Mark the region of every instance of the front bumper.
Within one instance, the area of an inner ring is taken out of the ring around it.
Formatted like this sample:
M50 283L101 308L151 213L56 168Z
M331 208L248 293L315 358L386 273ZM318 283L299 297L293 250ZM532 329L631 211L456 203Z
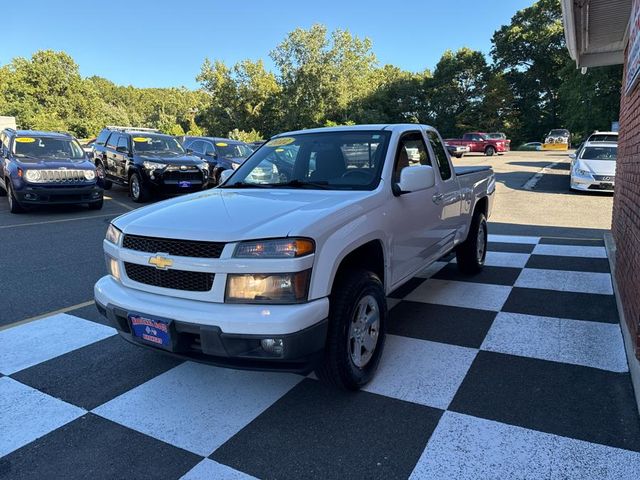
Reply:
M614 181L601 181L591 178L574 176L572 173L570 181L570 185L571 189L576 190L585 191L589 191L614 192Z
M209 181L208 170L201 170L196 167L191 167L185 170L168 168L163 170L153 170L143 169L143 180L154 190L159 193L172 195L197 191L201 190L206 187Z
M60 204L86 204L100 201L103 197L103 189L95 183L90 185L68 186L60 186L54 185L50 186L44 185L33 185L25 183L22 188L14 190L17 199L19 203L27 205Z
M289 305L241 305L204 302L153 294L124 287L109 276L99 280L94 289L97 308L110 322L126 340L136 344L196 361L233 368L282 371L305 373L311 371L322 355L327 334L328 322L328 299L324 298L303 304ZM129 312L169 320L172 345L168 350L151 345L133 336L128 317ZM283 352L278 355L265 351L261 346L261 340L267 338L283 339Z

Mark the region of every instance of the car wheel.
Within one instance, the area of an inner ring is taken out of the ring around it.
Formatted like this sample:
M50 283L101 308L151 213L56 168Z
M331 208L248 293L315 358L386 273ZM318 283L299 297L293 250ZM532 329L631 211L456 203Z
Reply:
M108 190L112 188L112 181L106 179L106 174L103 163L101 162L97 162L96 165L96 174L101 183L104 190Z
M88 204L88 208L91 210L101 210L103 206L104 200L102 197L99 201L93 202Z
M142 182L138 173L134 172L131 176L129 180L129 192L131 197L134 202L139 203L143 203L148 201L150 197L150 193L148 188Z
M385 292L381 281L374 273L360 269L346 271L338 281L330 298L329 331L323 360L315 371L320 381L335 387L348 390L357 390L370 381L375 373L381 357L385 340L387 310Z
M20 204L16 198L14 193L13 188L9 180L6 180L7 190L7 197L9 205L10 212L15 214L24 212L25 208Z
M463 157L463 155L461 154L455 154L455 157L459 159Z
M493 156L496 152L495 148L492 146L488 146L485 150L485 155L489 156Z
M456 257L458 268L461 272L469 274L478 273L483 267L485 262L488 238L486 217L483 213L477 212L473 217L468 235L466 240L456 248Z

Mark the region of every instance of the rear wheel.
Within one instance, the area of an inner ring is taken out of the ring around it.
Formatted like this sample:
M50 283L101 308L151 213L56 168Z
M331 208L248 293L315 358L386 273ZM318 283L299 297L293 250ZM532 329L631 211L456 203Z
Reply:
M134 172L131 176L129 182L129 192L131 197L134 202L139 203L143 203L148 201L150 197L150 193L149 188L144 185L138 173Z
M346 271L337 282L330 299L329 329L323 362L315 370L319 379L323 382L342 389L357 390L370 381L375 373L381 357L385 340L387 309L383 285L379 278L371 272L360 269Z
M478 273L483 267L485 262L488 236L487 231L487 223L484 213L478 212L473 217L469 232L466 240L456 248L456 257L458 268L461 272L471 274Z
M112 188L112 183L111 181L106 179L106 172L102 163L103 162L97 162L96 165L96 174L98 178L101 182L104 190L108 190Z
M25 209L18 201L13 190L13 188L9 180L6 180L7 190L7 197L9 205L10 212L15 214L24 212Z
M487 146L485 150L485 155L489 156L493 156L496 152L495 148L492 146Z

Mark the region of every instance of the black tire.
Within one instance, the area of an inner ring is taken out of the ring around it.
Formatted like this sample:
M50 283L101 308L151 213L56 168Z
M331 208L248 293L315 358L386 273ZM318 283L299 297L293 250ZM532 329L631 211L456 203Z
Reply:
M9 180L6 180L7 190L7 198L9 202L10 212L15 214L24 213L25 209L18 201L15 196L13 189Z
M382 282L374 273L361 269L354 269L345 271L336 281L330 299L329 328L323 360L315 370L317 377L324 383L344 390L357 390L370 381L375 373L384 348L386 328L387 311L386 298ZM364 303L363 314L370 313L375 319L375 308L378 314L377 331L375 320L372 325L364 321L360 325L366 329L359 329L361 342L357 344L358 330L357 314ZM365 336L369 339L375 337L373 349L368 353L362 340ZM359 358L361 365L357 365L354 357ZM365 348L365 355L361 354Z
M473 217L468 235L466 240L456 248L456 256L458 269L463 273L470 274L474 274L480 272L483 268L486 256L487 246L487 224L485 215L481 212L476 212Z
M129 192L130 196L134 202L139 203L143 203L149 201L150 197L150 192L149 188L144 185L138 173L134 172L130 177L129 182Z
M101 161L97 161L99 162L96 162L96 174L98 178L101 183L104 190L109 190L111 189L113 185L112 181L106 179L106 173L104 167L104 166Z
M104 200L105 199L101 198L99 199L101 200L94 202L88 204L88 208L91 210L101 210L103 206Z
M463 154L455 154L455 157L459 159L463 157Z
M492 146L487 146L485 150L485 155L489 156L493 156L496 152L495 148Z

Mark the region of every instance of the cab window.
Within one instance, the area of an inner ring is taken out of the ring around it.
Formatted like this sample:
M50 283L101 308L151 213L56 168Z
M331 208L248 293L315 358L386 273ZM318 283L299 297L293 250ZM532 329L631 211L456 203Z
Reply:
M110 136L106 144L109 148L115 149L117 145L118 139L120 136L119 134L114 132Z
M432 165L426 145L420 132L411 132L402 136L398 144L394 168L393 181L396 183L400 181L400 173L402 169L408 166L425 165L431 166Z
M120 134L117 144L117 148L124 147L128 150L129 148L128 144L128 140L126 136Z
M434 153L437 161L440 174L442 180L448 180L452 175L451 169L447 153L444 146L436 132L429 130L426 133Z

